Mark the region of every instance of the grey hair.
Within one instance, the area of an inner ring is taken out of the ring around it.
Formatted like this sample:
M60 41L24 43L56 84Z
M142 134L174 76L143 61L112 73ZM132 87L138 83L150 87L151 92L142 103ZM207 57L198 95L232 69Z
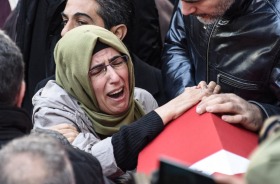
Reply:
M1 30L0 31L0 104L15 105L16 96L18 95L24 76L24 66L23 57L20 50L12 40Z
M66 137L65 137L60 133L57 131L56 131L49 129L44 129L36 127L33 130L32 128L31 135L33 135L43 137L51 137L55 139L61 143L63 145L67 146L71 146L70 142L68 141Z
M67 154L62 145L54 139L50 137L43 137L32 135L16 139L15 139L4 146L2 150L0 150L0 183L7 184L18 184L22 183L27 184L74 184L75 182L74 176L73 172L72 167Z

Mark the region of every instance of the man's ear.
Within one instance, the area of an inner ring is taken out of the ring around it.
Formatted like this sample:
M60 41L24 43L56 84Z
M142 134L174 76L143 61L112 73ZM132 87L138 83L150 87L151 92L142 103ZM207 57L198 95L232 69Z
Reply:
M118 24L120 25L113 26L110 30L112 32L118 37L119 37L120 40L123 40L127 33L127 29L126 25L122 24Z
M25 93L26 87L26 83L23 81L22 81L19 92L18 93L16 101L16 105L17 107L21 107L22 103Z

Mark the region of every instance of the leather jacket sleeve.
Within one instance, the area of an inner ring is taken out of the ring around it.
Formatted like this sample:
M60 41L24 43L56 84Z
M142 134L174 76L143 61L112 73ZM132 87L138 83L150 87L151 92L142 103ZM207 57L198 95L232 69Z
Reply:
M183 16L180 9L181 4L179 4L174 14L170 24L170 28L167 34L164 46L162 57L162 61L163 65L162 67L162 71L164 86L167 96L171 99L179 95L183 91L186 86L191 86L195 85L193 73L194 68L190 60L190 52L188 52L186 35L187 31L185 29Z
M268 103L262 103L254 101L249 101L249 102L254 104L258 106L260 109L262 113L263 119L264 121L267 117L268 118L275 115L279 115L280 113L280 109L279 105L275 106L277 105L266 104Z
M270 90L274 95L276 99L275 99L274 103L265 103L257 101L251 101L249 102L253 103L258 106L262 110L263 114L263 118L265 119L271 116L278 115L280 114L280 80L279 82L280 76L280 61L279 59L276 65L277 66L274 66L270 75L270 79L269 89L266 90Z

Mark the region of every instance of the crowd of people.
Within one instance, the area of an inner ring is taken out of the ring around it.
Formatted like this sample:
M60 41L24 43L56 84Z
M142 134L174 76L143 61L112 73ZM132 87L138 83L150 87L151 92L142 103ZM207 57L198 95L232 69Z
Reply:
M16 7L9 14L5 13L5 22L0 33L0 175L0 183L10 184L23 183L27 184L36 183L69 184L80 183L137 183L135 177L138 155L166 126L196 104L197 114L210 113L218 114L226 123L239 124L245 129L259 135L259 146L250 157L251 161L247 171L242 177L219 175L212 176L217 184L276 184L278 180L280 132L280 50L280 2L273 0L153 0L142 1L134 0L67 0L46 2L37 0L19 0Z

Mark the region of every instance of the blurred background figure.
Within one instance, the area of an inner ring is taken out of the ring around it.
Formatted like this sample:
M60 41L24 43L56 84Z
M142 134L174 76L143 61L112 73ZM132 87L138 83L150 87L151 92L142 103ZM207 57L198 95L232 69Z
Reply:
M165 35L168 29L169 23L172 13L173 9L173 5L167 0L131 0L134 6L134 16L133 14L131 29L132 31L128 32L127 38L124 42L129 46L130 50L137 55L140 59L144 61L150 65L161 69L161 54L163 46L163 35Z
M169 25L171 18L173 12L174 6L171 1L167 0L155 0L155 3L158 11L159 21L161 37L162 45L163 45L166 34L169 28ZM160 65L161 66L161 62ZM161 69L161 67L159 68Z
M14 9L15 8L18 1L19 0L0 0L0 6L1 4L0 9L0 29L2 28L6 20L10 14Z
M37 136L27 136L25 137L16 139L7 144L0 152L0 183L11 184L30 184L35 183L40 184L40 183L63 184L75 184L74 176L71 164L69 160L65 150L61 146L55 139L49 137L41 138Z
M102 170L102 168L97 158L88 153L85 152L75 147L71 146L66 137L63 136L63 135L56 131L48 129L44 129L36 128L32 130L31 135L38 136L43 139L46 137L51 137L57 140L61 145L61 147L64 147L68 155L70 162L71 162L74 174L76 183L81 184L112 184L113 182L103 175Z

